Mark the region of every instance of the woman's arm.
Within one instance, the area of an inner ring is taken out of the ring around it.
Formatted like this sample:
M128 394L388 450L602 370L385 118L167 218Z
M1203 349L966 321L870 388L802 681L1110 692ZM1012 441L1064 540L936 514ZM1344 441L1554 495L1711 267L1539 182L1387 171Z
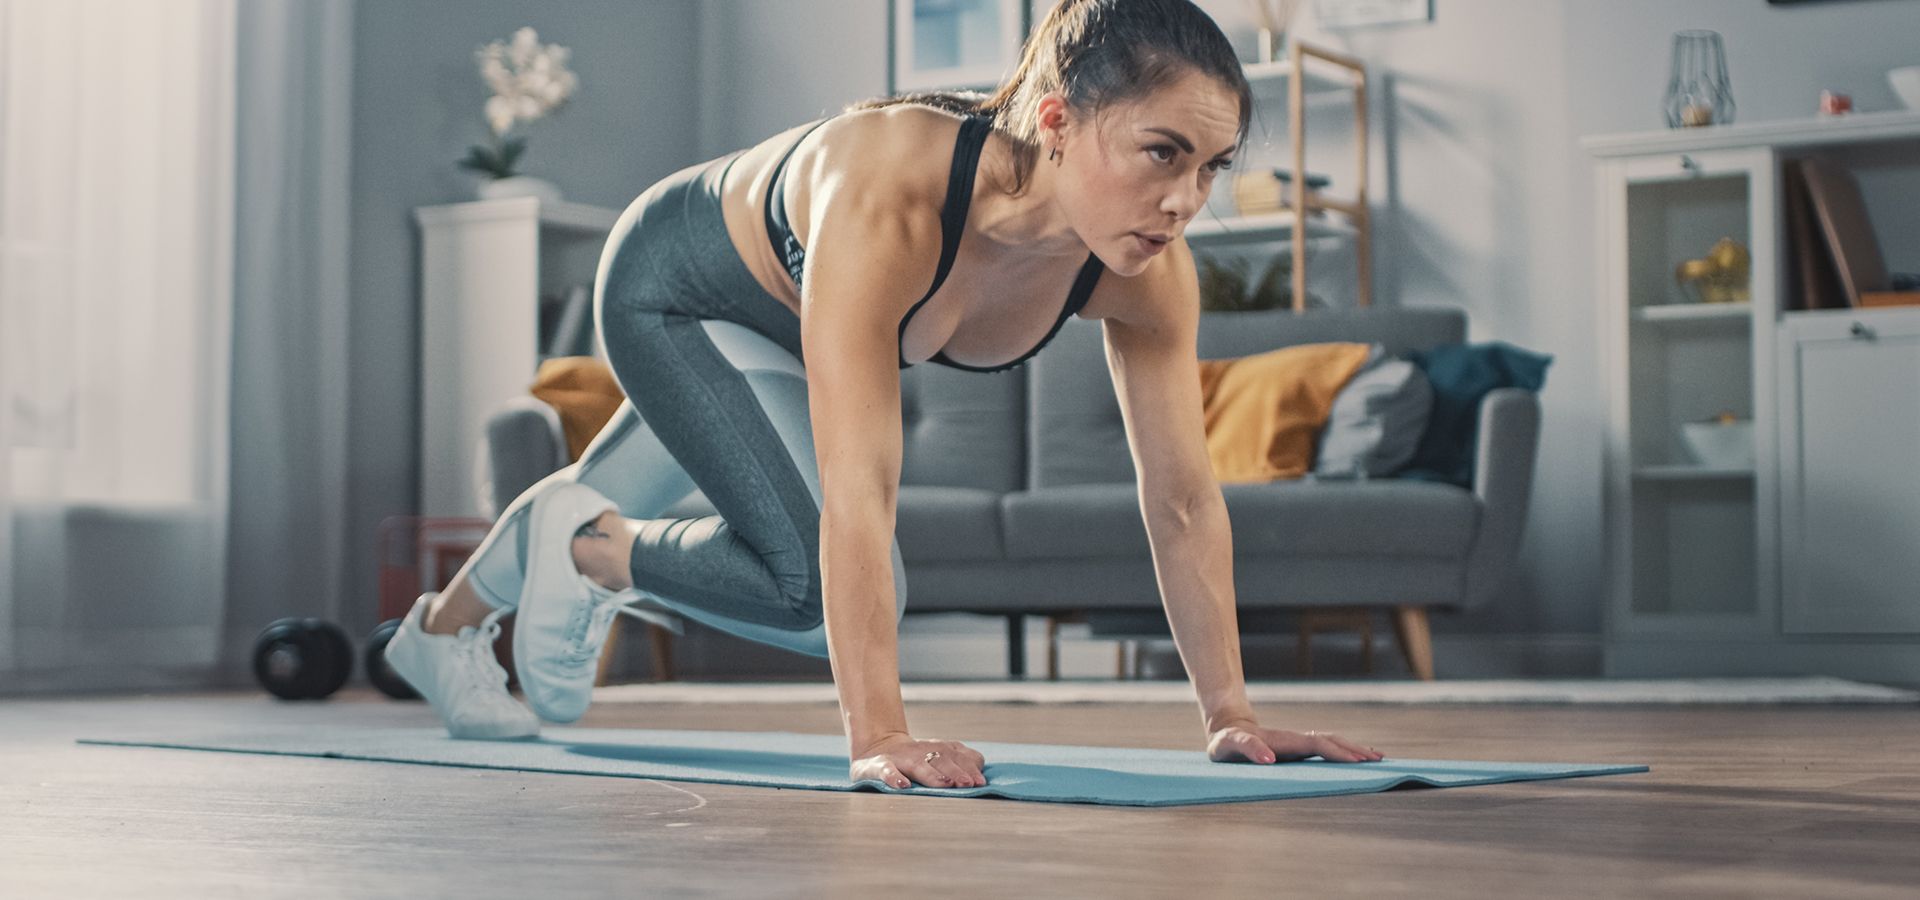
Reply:
M856 752L886 737L908 732L898 681L897 632L891 553L902 448L896 318L886 295L905 286L881 267L851 258L846 249L880 237L872 233L885 211L865 210L869 222L843 221L838 211L814 223L807 281L803 286L802 339L809 389L809 406L822 492L820 545L826 625L832 667L851 749ZM843 218L854 219L862 210L846 210Z
M809 408L822 490L820 539L826 636L855 778L878 778L902 788L907 777L934 786L970 786L982 783L980 754L951 741L915 741L909 736L898 676L896 603L891 553L902 450L898 331L900 317L931 281L940 246L939 221L888 195L879 177L815 182L808 268L802 291L801 335L809 388Z
M1261 728L1246 697L1232 571L1231 533L1227 510L1207 454L1197 356L1199 305L1197 276L1185 240L1176 240L1165 255L1137 277L1114 280L1113 316L1104 320L1107 358L1134 460L1141 503L1158 584L1178 651L1196 689L1211 758L1217 761L1243 760L1265 763L1317 755L1331 761L1369 761L1381 758L1374 750L1329 734Z
M1231 534L1226 508L1206 451L1196 347L1199 307L1197 276L1184 240L1176 240L1166 254L1133 279L1113 279L1125 299L1115 304L1118 314L1104 320L1107 357L1135 465L1141 507L1150 542L1156 576L1177 648L1194 684L1207 732L1254 720L1245 694L1232 574Z

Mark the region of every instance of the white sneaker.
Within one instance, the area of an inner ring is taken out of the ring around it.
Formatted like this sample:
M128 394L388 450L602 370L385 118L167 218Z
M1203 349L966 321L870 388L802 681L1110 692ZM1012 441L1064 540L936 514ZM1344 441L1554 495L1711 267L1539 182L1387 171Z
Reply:
M522 689L532 710L548 722L567 723L581 718L590 703L599 657L616 614L626 614L662 625L679 634L680 622L666 613L628 608L628 604L649 599L649 595L631 588L615 592L580 574L572 558L572 541L578 528L619 507L591 488L577 482L557 482L533 499L528 514L527 556L514 634L513 656Z
M501 630L498 620L512 609L500 608L489 614L479 627L463 626L456 635L428 634L423 628L424 611L436 593L422 594L404 619L383 652L388 665L427 700L454 738L491 740L523 738L538 735L540 721L506 690L507 674L494 656L493 646Z
M513 665L520 674L520 689L526 693L526 703L547 722L573 722L585 714L593 697L593 679L616 609L638 597L634 591L612 592L582 575L574 562L574 532L616 506L606 496L579 482L556 482L536 496L526 515L526 569L520 581L520 616L513 625Z

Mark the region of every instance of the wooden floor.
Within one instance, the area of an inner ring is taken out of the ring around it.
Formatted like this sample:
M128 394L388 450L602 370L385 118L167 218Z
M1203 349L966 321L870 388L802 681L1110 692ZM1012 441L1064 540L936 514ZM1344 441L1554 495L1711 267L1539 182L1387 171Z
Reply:
M359 762L73 745L74 737L107 737L160 724L311 723L315 729L430 723L428 710L359 692L298 706L247 693L0 701L0 896L362 896L543 898L571 896L1140 896L1805 897L1914 897L1920 890L1920 707L1779 707L1301 706L1260 710L1268 725L1334 731L1404 757L1650 764L1645 774L1182 808L1146 809L771 789ZM923 705L908 711L917 734L965 739L1200 749L1193 710L1178 705ZM836 731L834 706L598 705L581 726Z

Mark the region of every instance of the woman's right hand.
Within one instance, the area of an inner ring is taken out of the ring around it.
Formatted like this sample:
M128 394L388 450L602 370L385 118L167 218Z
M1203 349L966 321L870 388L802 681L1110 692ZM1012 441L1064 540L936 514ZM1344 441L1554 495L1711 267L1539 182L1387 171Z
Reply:
M916 783L930 787L975 787L986 785L983 755L959 742L944 740L917 740L903 733L885 737L855 751L850 766L850 778L855 781L878 780L893 788L905 789Z

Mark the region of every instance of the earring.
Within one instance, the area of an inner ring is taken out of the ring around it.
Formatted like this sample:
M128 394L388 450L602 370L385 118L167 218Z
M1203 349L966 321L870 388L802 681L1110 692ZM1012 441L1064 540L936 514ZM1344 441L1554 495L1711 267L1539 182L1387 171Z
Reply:
M1055 148L1050 148L1048 159L1050 161L1054 160L1057 153L1057 147L1053 147Z

